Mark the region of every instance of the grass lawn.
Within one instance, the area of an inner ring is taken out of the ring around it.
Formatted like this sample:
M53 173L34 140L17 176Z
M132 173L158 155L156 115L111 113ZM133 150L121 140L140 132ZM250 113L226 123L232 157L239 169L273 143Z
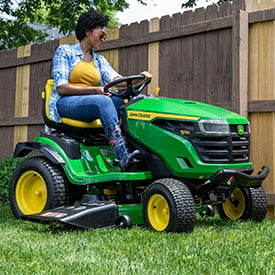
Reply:
M0 205L0 274L146 274L275 274L275 220L265 219L263 223L223 221L217 217L211 218L198 218L197 224L194 231L188 234L160 233L150 231L142 227L134 227L129 230L120 230L112 229L81 231L68 229L58 225L45 225L14 219L8 205Z

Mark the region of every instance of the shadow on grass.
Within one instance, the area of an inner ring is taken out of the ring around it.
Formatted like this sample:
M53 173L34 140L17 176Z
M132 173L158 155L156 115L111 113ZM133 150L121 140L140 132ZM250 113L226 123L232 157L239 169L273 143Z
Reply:
M202 226L200 227L209 226L215 226L224 227L229 226L237 223L236 222L236 221L228 219L222 219L217 215L213 216L215 217L203 217L197 216L197 219L196 226Z
M23 220L15 219L11 211L9 204L2 204L0 207L0 222L6 229L10 228L19 227L27 231L34 231L46 233L59 234L67 232L83 231L94 230L105 230L110 228L98 229L86 229L77 227L72 225L66 224L59 222L53 222L49 223L37 221ZM240 223L244 223L244 221L237 221L226 219L221 219L217 214L213 217L202 217L198 215L196 216L197 220L196 222L195 229L202 230L214 230L221 231L235 228L239 227ZM146 230L146 226L140 225L142 226L135 226L133 227L142 230Z
M223 220L221 219L217 216L213 217L205 217L201 218L201 217L197 218L197 222L196 223L195 228L202 229L212 229L214 228L219 231L230 229L237 227L240 222L240 221L227 220ZM43 225L43 230L40 225L39 230L42 230L46 232L50 232L54 234L57 234L67 232L73 232L78 231L83 232L91 230L95 230L97 231L104 230L113 229L116 227L111 227L95 229L88 229L82 228L68 224L63 223L59 222L44 223L40 223L39 221L34 222L37 224ZM144 225L135 225L134 228L137 228L141 230L147 230L153 232ZM122 229L116 228L116 230L124 230L126 229ZM33 230L33 227L31 225L30 230ZM29 221L27 222L34 223L33 221Z

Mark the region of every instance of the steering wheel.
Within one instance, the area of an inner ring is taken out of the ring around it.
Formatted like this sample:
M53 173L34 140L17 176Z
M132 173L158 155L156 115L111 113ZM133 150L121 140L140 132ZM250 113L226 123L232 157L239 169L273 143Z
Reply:
M120 78L109 83L104 87L104 92L109 93L124 99L126 98L130 98L138 95L151 81L152 80L147 80L141 83L139 83L135 85L132 84L133 80L141 80L145 78L145 76L143 75L131 75L133 76L124 77ZM126 87L125 89L117 90L108 90L112 87L124 82L126 82Z

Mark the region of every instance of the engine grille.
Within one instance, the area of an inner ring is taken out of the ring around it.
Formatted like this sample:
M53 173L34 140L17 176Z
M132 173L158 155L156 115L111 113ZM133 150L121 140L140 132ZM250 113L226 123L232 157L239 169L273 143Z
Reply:
M201 132L198 126L195 122L185 122L161 120L155 120L154 124L166 130L174 133L180 136L185 138L191 142L200 158L202 162L207 163L219 163L223 164L228 163L240 163L249 161L250 140L249 133L249 127L247 124L243 124L244 129L244 133L241 135L238 134L237 129L238 125L230 125L230 134L218 135L220 134L207 134Z
M223 136L211 135L207 136L197 132L188 139L193 145L197 152L201 160L206 163L240 163L249 161L249 136L248 125L242 125L245 127L245 131L243 135L239 135L237 132L237 125L230 125L230 136Z
M191 142L199 156L201 161L207 163L240 163L249 161L250 140L249 133L249 126L246 124L241 124L244 128L244 133L240 136L237 131L238 124L236 125L232 124L228 127L230 127L230 134L219 135L214 133L210 134L202 133L198 126L195 122L158 120L153 123L162 128L175 134L185 138Z

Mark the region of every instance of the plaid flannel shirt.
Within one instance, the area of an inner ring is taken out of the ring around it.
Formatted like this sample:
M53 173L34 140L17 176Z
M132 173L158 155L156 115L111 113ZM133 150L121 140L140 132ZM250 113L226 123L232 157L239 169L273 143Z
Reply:
M60 45L57 49L54 56L53 61L53 72L54 86L52 94L50 98L49 107L50 115L55 122L61 122L60 116L59 116L57 108L57 102L61 97L58 93L56 89L60 86L69 83L69 77L73 69L78 62L84 58L84 55L80 46L80 42L75 44L68 44ZM100 76L100 86L104 86L106 83L111 82L115 78L120 76L111 66L107 60L102 56L94 52L93 53L95 67L98 69Z

